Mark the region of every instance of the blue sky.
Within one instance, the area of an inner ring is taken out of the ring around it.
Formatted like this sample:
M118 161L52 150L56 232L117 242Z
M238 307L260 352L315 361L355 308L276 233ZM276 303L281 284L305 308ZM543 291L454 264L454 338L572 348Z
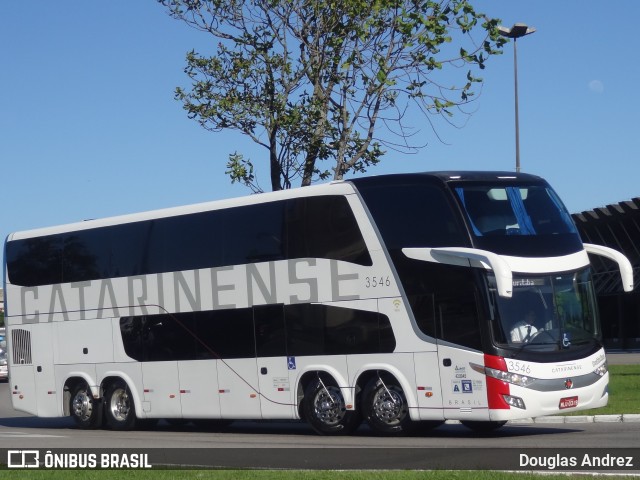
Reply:
M167 16L163 8L153 0L68 0L55 2L38 0L0 3L0 154L3 202L0 229L2 238L13 231L250 194L243 186L231 185L224 171L228 153L240 151L260 165L265 155L244 137L234 133L209 133L187 117L180 103L173 98L174 87L189 85L183 69L187 50L206 50L210 38ZM640 76L637 58L640 42L635 23L640 16L640 2L580 0L551 1L475 0L476 8L502 20L505 26L521 21L537 28L537 33L518 41L521 155L522 170L548 178L573 213L640 196L640 102L637 92ZM450 169L481 169L514 170L513 52L511 43L502 56L491 58L483 75L485 83L472 115L461 130L439 125L437 139L425 121L416 116L416 127L422 128L418 140L429 145L416 155L389 154L370 174ZM266 169L258 166L263 185L268 185ZM452 83L465 72L452 70Z

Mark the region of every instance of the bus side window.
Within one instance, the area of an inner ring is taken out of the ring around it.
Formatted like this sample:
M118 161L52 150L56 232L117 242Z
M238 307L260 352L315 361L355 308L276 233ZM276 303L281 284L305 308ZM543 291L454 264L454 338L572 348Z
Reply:
M286 338L284 320L284 305L280 304L276 305L271 305L257 306L253 307L255 333L256 351L257 357L273 357L286 355Z
M200 343L198 347L202 355L211 358L250 358L255 357L255 346L252 308L220 310L197 312L198 321L196 327L196 332Z
M286 241L287 258L324 258L333 259L370 266L372 262L356 219L346 198L342 196L320 196L314 197L292 199L287 201L286 214Z
M437 301L438 321L438 337L443 340L455 344L479 350L482 350L482 344L476 300L473 294L465 295L458 293L455 297L447 298L440 297Z
M434 298L433 294L425 294L423 295L410 295L408 298L419 329L425 334L432 337L436 337L436 330L434 308Z
M284 226L283 212L284 202L270 202L250 206L230 209L224 212L224 265L236 265L281 260L285 258L282 241Z
M32 286L61 283L62 279L62 261L63 235L53 235L46 237L30 238L6 243L6 267L9 281L15 285Z
M310 304L295 304L285 306L285 315L287 346L287 355L295 356L316 355L340 355L370 353L389 353L395 349L396 341L388 317L379 313L324 305Z

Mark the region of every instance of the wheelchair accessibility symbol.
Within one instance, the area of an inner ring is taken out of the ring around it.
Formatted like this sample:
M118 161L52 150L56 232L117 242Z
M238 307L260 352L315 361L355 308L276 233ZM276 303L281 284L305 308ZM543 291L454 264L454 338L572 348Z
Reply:
M291 356L289 357L287 357L287 362L288 370L295 370L296 368L296 362L295 357Z

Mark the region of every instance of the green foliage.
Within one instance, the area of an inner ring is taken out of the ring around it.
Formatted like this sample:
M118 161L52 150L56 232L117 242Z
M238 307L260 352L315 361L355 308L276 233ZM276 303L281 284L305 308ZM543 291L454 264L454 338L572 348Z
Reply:
M230 178L232 183L240 183L250 188L256 192L261 190L259 186L256 182L253 165L251 161L247 159L246 160L242 154L235 152L229 155L229 160L227 163L227 171L225 172Z
M412 129L405 125L405 115L409 106L418 106L426 116L437 115L450 119L459 107L472 100L475 88L481 81L476 72L482 69L490 56L501 52L504 40L497 32L498 21L475 11L469 0L430 1L420 2L405 0L354 0L338 2L334 0L158 0L173 17L211 35L215 42L215 54L210 56L193 51L188 53L185 71L191 82L190 89L176 88L176 96L190 116L208 130L234 129L242 132L268 151L271 186L274 190L290 187L295 180L306 186L316 179L341 179L346 173L363 172L380 162L386 148L414 151L419 147L410 143ZM237 152L229 156L227 173L233 182L241 182L256 191L260 191L251 161ZM440 74L447 67L467 67L457 86L439 82Z

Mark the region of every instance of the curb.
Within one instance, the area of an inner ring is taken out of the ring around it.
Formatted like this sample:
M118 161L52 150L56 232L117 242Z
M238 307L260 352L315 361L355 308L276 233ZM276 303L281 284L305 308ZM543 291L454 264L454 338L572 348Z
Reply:
M640 414L617 414L615 415L587 415L565 416L549 416L534 418L528 418L517 420L508 421L509 424L569 424L592 423L640 423Z
M511 420L507 422L510 425L541 424L571 424L594 423L640 423L640 414L616 414L614 415L587 415L565 416L548 416L533 418L526 418L515 420ZM460 420L447 420L445 424L459 424Z

